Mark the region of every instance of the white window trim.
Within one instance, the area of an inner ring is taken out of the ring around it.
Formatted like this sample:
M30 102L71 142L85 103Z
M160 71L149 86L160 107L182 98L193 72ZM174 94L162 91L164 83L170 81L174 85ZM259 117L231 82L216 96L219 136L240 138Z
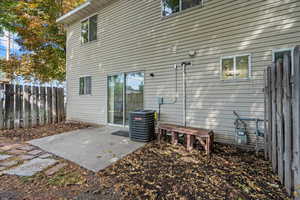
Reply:
M90 15L87 17L81 20L80 23L81 27L80 28L81 45L84 45L98 40L98 30L97 33L97 39L92 41L90 41L90 18L96 16L97 16L97 30L98 28L98 13L93 13L95 14ZM87 20L88 22L88 41L84 43L83 41L82 43L82 23Z
M238 54L240 55L228 56L222 56L220 60L220 80L225 81L231 81L244 80L248 80L252 78L252 55L250 54ZM249 57L248 62L248 77L246 78L240 78L236 77L236 58L239 57L244 57L242 56L247 56ZM225 59L231 59L229 58L233 58L234 67L233 65L234 77L231 79L223 79L223 65L222 61Z
M293 76L294 72L294 57L295 47L290 47L292 48L287 48L273 49L272 52L272 63L276 62L275 61L275 53L278 53L286 51L290 51L291 53L291 73Z
M171 15L165 16L163 14L163 10L164 0L161 0L161 7L160 5L161 13L161 18L167 18L172 16L176 16L177 15L185 12L188 11L199 8L203 8L204 6L204 1L206 0L202 0L200 5L195 6L184 10L182 10L182 0L179 0L179 11L175 13L169 14Z
M79 96L92 96L93 92L92 91L92 80L93 80L91 75L81 75L83 76L79 76ZM86 78L87 77L91 77L91 94L80 94L80 79L82 78Z

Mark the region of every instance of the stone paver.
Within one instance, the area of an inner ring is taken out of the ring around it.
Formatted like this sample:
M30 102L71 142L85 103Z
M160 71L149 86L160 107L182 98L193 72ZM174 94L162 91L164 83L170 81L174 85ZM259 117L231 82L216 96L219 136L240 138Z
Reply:
M33 155L38 155L42 153L44 151L38 150L35 150L28 152L28 154Z
M22 160L30 160L36 157L37 156L31 155L19 155L21 156L17 156Z
M7 168L5 167L0 167L0 171L4 170L5 169Z
M0 149L0 150L5 151L6 151L17 148L23 145L19 144L10 144L8 145L2 146Z
M38 172L39 172L50 166L55 164L56 162L57 164L57 160L51 159L44 159L36 158L34 159L21 165L9 170L3 171L4 174L14 175L23 176L32 176Z
M9 155L1 155L0 153L0 161L3 160L7 159L13 156Z
M27 153L25 152L27 151L16 149L12 149L6 152L9 152L7 153L13 154L17 154L18 155Z
M52 155L48 153L44 154L43 154L38 157L40 158L44 158L42 159L52 157Z
M67 167L67 163L61 163L57 165L56 165L53 167L45 171L45 173L47 176L51 176L56 173L61 169L65 167L66 165Z
M36 149L36 147L28 145L23 145L19 147L16 149L27 151L31 151L35 149Z
M15 165L19 163L18 162L17 160L14 160L10 161L4 161L0 163L0 166L6 167L10 167Z

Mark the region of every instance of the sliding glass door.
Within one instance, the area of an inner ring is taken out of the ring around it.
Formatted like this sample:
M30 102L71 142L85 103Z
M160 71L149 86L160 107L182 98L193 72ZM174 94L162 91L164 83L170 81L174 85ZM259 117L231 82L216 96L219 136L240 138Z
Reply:
M124 113L124 107L123 103L124 99L124 76L125 75L121 74L119 75L109 76L108 79L108 123L120 125L123 125L124 123L123 117Z
M126 89L125 94L126 92L125 101L125 106L126 110L125 115L125 124L128 125L129 115L129 113L136 110L143 109L144 105L144 73L138 72L134 72L132 73L128 73L124 76L126 76Z
M129 113L134 110L143 109L144 105L144 73L140 72L131 72L129 73L120 74L108 77L108 123L112 124L121 125L128 125Z

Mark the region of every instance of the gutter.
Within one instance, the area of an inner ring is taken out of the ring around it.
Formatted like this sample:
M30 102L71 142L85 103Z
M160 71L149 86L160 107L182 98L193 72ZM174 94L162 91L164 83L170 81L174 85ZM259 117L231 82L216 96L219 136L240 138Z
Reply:
M83 9L91 5L92 0L88 0L88 1L82 4L76 8L72 10L64 15L60 17L55 21L58 23L64 23L64 19L65 20L78 12Z

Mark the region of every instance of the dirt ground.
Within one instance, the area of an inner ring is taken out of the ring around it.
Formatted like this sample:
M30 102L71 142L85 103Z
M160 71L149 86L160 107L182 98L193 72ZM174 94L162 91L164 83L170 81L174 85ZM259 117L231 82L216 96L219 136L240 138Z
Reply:
M272 173L269 161L264 161L262 156L256 156L254 152L241 150L229 145L215 144L215 150L211 157L207 158L204 152L196 149L192 152L187 152L182 145L174 146L165 142L161 144L152 142L98 173L94 173L84 169L73 163L66 161L69 164L52 176L47 176L42 172L28 178L4 175L0 176L0 197L10 199L94 199L185 199L189 200L198 199L236 199L240 200L245 199L289 199L281 185L276 175Z
M24 129L22 129L0 130L0 137L5 137L15 141L26 141L30 140L58 134L66 132L90 127L91 125L85 123L75 122L60 122L62 123L53 124L49 124L44 126L40 126L32 128Z

